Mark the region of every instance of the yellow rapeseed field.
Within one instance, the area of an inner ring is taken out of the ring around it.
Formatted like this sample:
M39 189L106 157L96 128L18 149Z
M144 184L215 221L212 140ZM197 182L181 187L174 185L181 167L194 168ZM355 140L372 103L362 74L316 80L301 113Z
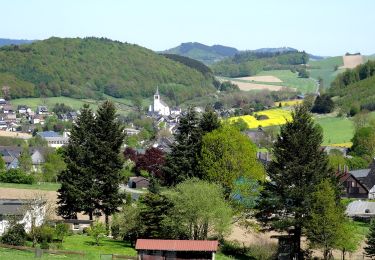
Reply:
M282 107L294 106L302 103L304 101L301 99L293 99L295 100L290 100L275 102L274 104L275 106L279 106L280 102L282 105Z
M280 109L272 109L270 110L260 111L255 113L255 114L260 115L265 115L269 118L268 119L262 120L258 120L253 116L248 115L242 116L233 117L229 118L229 122L234 122L241 118L247 123L249 129L250 128L256 128L260 126L263 127L279 125L285 124L287 120L291 121L291 111Z
M354 144L351 142L347 142L345 143L330 144L329 145L329 146L340 147L349 148Z

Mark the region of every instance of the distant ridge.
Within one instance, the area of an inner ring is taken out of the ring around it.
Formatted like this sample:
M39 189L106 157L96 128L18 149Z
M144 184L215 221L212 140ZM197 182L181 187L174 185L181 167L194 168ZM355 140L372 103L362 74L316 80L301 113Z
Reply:
M196 42L186 42L188 43L183 43L178 46L161 52L165 54L175 54L191 58L202 62L206 64L211 64L215 62L219 61L225 58L233 56L239 52L236 48L220 45L215 45L209 46Z
M1 46L12 45L16 45L29 44L35 41L35 40L16 39L12 39L0 38L0 48Z
M211 65L224 59L232 57L237 54L244 52L265 53L278 53L297 52L298 50L294 48L290 47L263 48L252 50L247 50L241 51L233 47L226 46L220 45L214 45L210 46L197 42L185 42L187 43L182 43L178 46L161 52L159 53L168 54L175 54L183 56L200 61L207 65ZM326 58L326 57L310 54L308 54L311 59L316 60L320 60Z

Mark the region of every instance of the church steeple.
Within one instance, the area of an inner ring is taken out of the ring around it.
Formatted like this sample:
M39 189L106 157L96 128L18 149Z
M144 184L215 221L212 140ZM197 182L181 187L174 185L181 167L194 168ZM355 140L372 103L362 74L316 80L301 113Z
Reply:
M158 87L157 88L157 89L154 95L154 103L155 101L156 100L160 100L160 97Z

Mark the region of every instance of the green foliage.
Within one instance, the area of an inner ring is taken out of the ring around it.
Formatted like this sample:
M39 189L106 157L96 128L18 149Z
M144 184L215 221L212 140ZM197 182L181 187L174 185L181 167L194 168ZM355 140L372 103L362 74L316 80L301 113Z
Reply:
M22 171L27 172L27 173L31 171L32 167L32 161L31 156L29 152L29 148L25 145L23 148L18 160L19 160L19 166Z
M227 197L233 190L236 181L241 178L264 181L265 175L263 167L256 159L256 146L244 135L235 128L229 125L223 125L222 127L207 134L203 137L202 143L201 158L199 162L199 166L205 179L215 182L223 186Z
M64 242L64 237L65 237L69 234L70 228L69 230L69 225L65 223L57 223L55 227L55 234L58 240L61 240L59 241Z
M199 125L199 119L197 114L194 109L190 107L185 115L181 117L175 137L175 142L172 146L172 152L166 156L166 163L164 168L166 181L167 185L174 185L188 178L194 177L199 174L198 167L198 155L200 152L202 134Z
M345 259L345 256L347 252L351 253L356 251L363 240L363 236L358 232L358 227L356 227L354 222L348 221L346 218L345 220L339 231L339 233L337 239L335 243L335 248L341 250L343 258L341 259Z
M31 184L35 183L35 179L33 175L27 174L20 169L9 169L8 171L0 172L0 182L8 183L27 184Z
M6 164L2 156L0 156L0 172L4 171L6 168Z
M35 135L35 136L29 139L28 138L28 143L29 147L47 147L48 145L48 144L47 140L46 140L39 135Z
M314 192L317 185L324 179L334 178L334 174L332 173L328 164L328 157L321 149L321 144L323 140L322 132L319 126L315 125L311 115L305 106L298 106L292 114L292 120L281 127L280 133L273 147L273 154L274 158L268 168L268 175L270 180L266 185L261 198L259 206L260 212L257 217L265 223L271 221L271 225L282 230L289 230L290 227L294 227L293 239L295 244L294 252L301 254L300 241L305 221L308 216L310 196ZM269 219L268 217L270 213L276 214L275 218Z
M105 236L106 232L106 228L104 224L100 222L96 221L89 227L88 234L94 239L96 247L97 246L99 246L102 238Z
M119 185L122 180L121 172L123 164L122 158L120 155L120 149L123 142L124 136L123 128L116 118L116 110L112 102L106 101L98 108L95 119L91 110L88 106L84 106L81 113L72 129L68 146L64 150L64 157L67 168L59 174L58 179L61 183L61 187L58 191L58 213L67 218L75 217L77 213L83 211L92 218L94 213L101 214L99 211L105 214L107 227L108 227L108 216L117 211L117 209L122 203L122 196L119 192Z
M74 109L68 105L66 105L63 103L56 103L53 108L52 111L56 114L66 114L66 113L74 111Z
M22 246L25 244L27 237L27 235L24 229L24 225L22 224L14 224L9 227L6 232L2 235L1 240L2 243L11 245Z
M189 58L185 56L182 56L174 54L161 54L164 56L168 58L181 63L191 68L195 69L208 77L212 77L213 75L212 70L207 66L201 62L194 59Z
M324 259L328 259L332 249L336 247L337 242L339 239L344 240L348 234L343 233L342 229L346 220L343 206L339 203L337 203L337 198L335 188L330 182L329 180L324 180L316 186L316 191L311 194L311 198L309 210L309 217L305 225L307 237L313 248L322 248L323 250Z
M310 73L304 68L301 68L297 70L298 72L298 77L304 78L308 78L310 77Z
M134 244L137 238L138 238L142 231L141 225L142 225L139 220L139 205L137 205L127 204L123 206L121 211L117 213L115 213L113 219L112 226L118 226L119 231L119 235L124 239L131 242L133 244Z
M53 241L53 237L55 233L55 230L51 227L47 225L42 225L38 227L34 227L32 231L33 235L34 236L35 236L37 242L42 244L43 243L50 243Z
M29 45L17 46L5 46L0 49L0 58L2 62L0 66L0 84L10 86L10 94L12 98L48 96L67 96L77 98L100 98L105 94L116 97L121 97L137 95L147 97L153 94L155 86L159 85L162 92L167 92L163 84L178 83L182 87L175 88L176 92L167 94L172 99L186 100L198 96L202 96L213 91L212 80L195 69L157 54L147 49L133 44L123 43L102 38L59 38L53 37L46 40L38 41ZM190 88L187 96L184 88Z
M321 95L316 98L313 106L311 112L316 113L323 114L332 112L334 108L334 103L329 95L325 94Z
M215 74L217 75L229 77L238 77L251 76L256 74L264 70L283 69L287 69L294 68L299 65L307 63L308 58L306 54L307 53L294 51L278 53L262 52L245 51L235 55L234 57L225 59L212 65L212 68Z
M370 226L370 230L367 236L366 237L366 242L367 246L365 247L364 248L365 251L367 256L371 257L371 258L375 256L375 221L373 220L372 219Z
M139 211L139 223L140 237L151 238L164 238L169 236L174 231L170 230L167 231L164 227L163 222L167 215L172 205L170 201L166 196L159 194L152 193L148 193L140 198Z
M46 155L45 162L43 165L43 175L44 181L51 182L57 182L57 176L58 176L60 172L64 171L66 169L66 165L64 161L62 153L64 153L57 150L51 152Z
M248 129L248 125L243 118L238 118L236 121L232 122L232 125L241 132L246 130Z
M184 237L195 240L203 240L207 239L209 234L223 238L226 233L230 230L230 225L232 218L232 211L229 205L225 200L223 190L219 185L196 179L189 179L177 185L173 193L168 194L173 206L167 220L167 225L173 227L169 230L178 230L180 238Z
M204 63L205 64L211 64L227 57L230 57L239 52L237 49L230 47L219 45L208 46L200 43L194 42L187 42L180 45L174 48L165 51L162 53L174 54L181 55Z
M18 138L14 138L10 137L0 136L0 145L3 146L21 146L25 144L25 140Z
M358 156L363 157L367 157L367 159L372 158L375 153L375 135L374 128L370 126L366 127L364 127L357 129L352 140L353 144L352 149L352 153Z

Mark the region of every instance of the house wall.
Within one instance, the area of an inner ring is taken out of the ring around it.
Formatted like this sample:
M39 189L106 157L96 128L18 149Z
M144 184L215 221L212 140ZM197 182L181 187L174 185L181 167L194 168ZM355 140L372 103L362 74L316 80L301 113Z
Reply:
M344 188L343 191L347 197L362 198L367 198L368 196L368 191L361 186L352 176L349 176L343 183Z

